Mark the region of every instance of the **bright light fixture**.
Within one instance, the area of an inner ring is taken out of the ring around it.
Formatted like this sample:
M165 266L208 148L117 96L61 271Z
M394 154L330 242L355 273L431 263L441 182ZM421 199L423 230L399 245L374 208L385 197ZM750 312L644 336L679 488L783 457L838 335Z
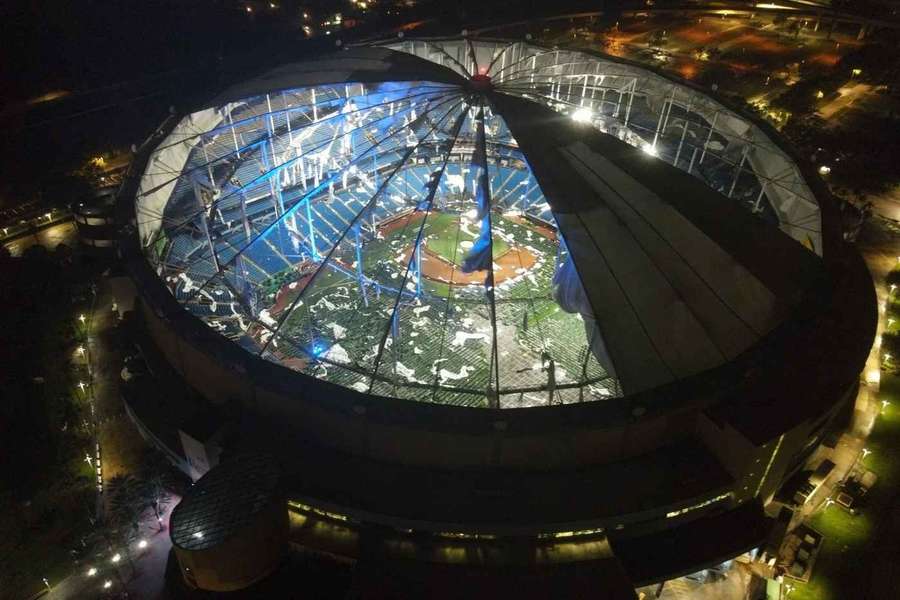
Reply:
M138 543L138 547L141 549L143 549L147 547L148 546L148 542L147 541L142 539Z
M586 108L578 108L570 117L575 121L581 123L591 123L593 115L592 111Z
M831 172L831 168L827 165L823 165L818 168L818 171L821 176L827 175Z
M97 570L95 567L91 567L87 572L88 577L92 577L96 575L97 574Z
M111 580L106 580L103 585L104 589L109 589L112 585L112 584Z
M121 557L122 556L118 553L117 553L112 556L111 560L113 563L117 563L120 561Z
M641 146L642 151L649 155L654 157L658 155L658 151L655 145L651 144L645 144Z

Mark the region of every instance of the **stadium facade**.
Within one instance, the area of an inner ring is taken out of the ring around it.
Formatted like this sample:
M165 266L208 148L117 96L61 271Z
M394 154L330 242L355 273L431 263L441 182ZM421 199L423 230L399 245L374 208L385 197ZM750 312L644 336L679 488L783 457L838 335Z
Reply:
M172 368L207 400L231 416L240 447L281 455L293 511L347 530L356 541L339 550L305 530L303 544L356 558L381 556L373 580L413 581L424 563L432 570L475 568L482 576L494 566L547 573L589 563L597 577L640 585L698 570L764 544L769 522L762 511L784 480L801 467L852 400L874 332L875 304L870 278L857 254L843 243L835 207L821 183L766 124L687 83L612 57L507 40L401 39L275 68L166 123L142 152L119 209L128 223L120 245L139 289L147 331Z

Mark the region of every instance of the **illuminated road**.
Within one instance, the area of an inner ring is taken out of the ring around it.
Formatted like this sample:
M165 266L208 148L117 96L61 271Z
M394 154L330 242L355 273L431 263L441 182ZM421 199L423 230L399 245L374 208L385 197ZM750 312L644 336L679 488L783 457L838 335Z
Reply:
M858 83L854 85L847 85L837 90L839 96L823 105L817 112L819 116L825 119L829 119L839 112L851 107L857 102L863 100L872 90L872 86L868 84Z
M28 248L37 245L41 245L52 251L61 243L73 248L77 241L77 235L74 222L69 221L42 229L33 234L21 237L4 244L13 257L21 256L24 251Z

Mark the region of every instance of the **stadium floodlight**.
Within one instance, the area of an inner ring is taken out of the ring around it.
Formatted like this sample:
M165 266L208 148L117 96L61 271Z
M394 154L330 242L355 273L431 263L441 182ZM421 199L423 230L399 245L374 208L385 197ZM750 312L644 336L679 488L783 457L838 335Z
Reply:
M592 123L593 115L592 111L586 108L579 108L572 113L572 118L575 122L584 123Z

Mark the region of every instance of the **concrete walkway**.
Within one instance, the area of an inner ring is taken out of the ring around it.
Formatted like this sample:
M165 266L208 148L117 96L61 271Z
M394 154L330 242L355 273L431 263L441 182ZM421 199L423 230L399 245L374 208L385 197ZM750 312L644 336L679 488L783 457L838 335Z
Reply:
M101 278L97 283L97 296L90 311L85 311L90 336L85 345L92 369L92 387L99 433L104 483L115 475L129 472L135 467L144 443L124 412L119 392L120 376L123 358L117 345L115 329L118 323L118 314L113 309L115 300L106 281ZM162 532L152 511L148 511L139 525L138 540L147 541L146 548L132 547L133 571L125 556L124 548L115 548L111 551L98 549L99 554L83 562L76 572L54 586L45 597L53 600L122 597L123 583L130 599L151 600L164 600L164 574L171 543L168 533L168 514L179 499L171 498L166 507ZM122 556L118 564L113 564L109 557L118 551ZM98 569L94 576L87 575L91 567ZM101 512L106 500L101 496L99 506Z
M146 541L146 548L140 548L136 543L132 550L133 570L124 556L125 552L120 548L114 548L113 553L118 552L123 556L117 564L113 564L110 559L111 552L104 552L92 561L86 561L79 572L74 573L52 588L51 592L43 597L49 600L81 600L117 597L123 597L123 582L129 600L167 600L164 575L171 545L169 534L169 516L171 509L180 499L176 497L169 501L163 521L163 530L160 531L154 514L149 510L140 524L138 539ZM94 575L87 574L92 567L98 569ZM108 581L110 587L104 587Z
M658 600L745 600L751 575L744 565L734 562L726 574L725 578L714 582L703 583L684 577L667 581ZM643 593L644 600L655 600L657 585L644 587L638 590L639 599Z

